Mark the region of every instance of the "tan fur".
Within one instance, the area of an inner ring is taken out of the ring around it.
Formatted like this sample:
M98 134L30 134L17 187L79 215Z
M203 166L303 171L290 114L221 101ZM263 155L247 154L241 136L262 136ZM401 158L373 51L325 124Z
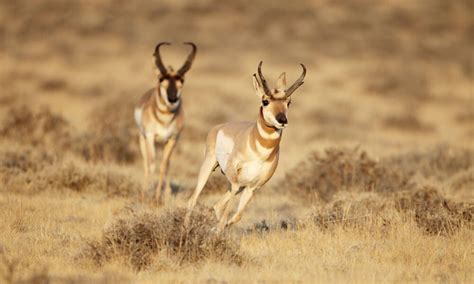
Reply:
M156 45L153 55L153 60L157 68L158 83L156 88L150 90L141 97L134 111L135 120L140 131L139 136L140 147L144 162L145 177L144 180L144 189L142 193L142 199L144 196L143 192L150 184L150 177L155 171L156 161L155 142L160 142L164 143L163 157L160 165L158 182L155 191L156 200L160 199L161 191L164 184L165 186L166 197L170 197L171 191L170 182L168 173L171 155L179 138L180 134L184 127L184 115L182 107L181 93L185 75L190 69L192 65L196 54L197 48L195 44L191 42L186 42L183 44L191 46L192 49L183 65L176 71L170 66L166 68L160 56L160 47L171 45L167 42L161 42Z
M160 197L162 188L165 184L165 191L167 198L171 192L170 183L168 173L170 158L175 146L184 127L184 113L182 107L182 101L177 108L172 111L166 106L164 100L159 94L159 90L160 86L150 90L143 95L136 106L136 110L141 110L142 114L141 121L137 123L140 129L139 137L141 150L144 161L145 176L144 183L144 189L150 186L151 176L155 171L156 164L155 153L155 142L159 142L164 143L164 148L162 160L160 166L158 183L155 192L158 201ZM161 129L169 129L169 135L163 135Z
M207 138L205 159L201 167L196 188L188 203L188 210L185 220L185 226L189 222L192 211L203 188L213 169L220 167L226 177L231 184L231 188L214 207L215 213L219 221L218 231L239 221L245 208L252 197L255 190L263 186L273 175L278 164L280 144L283 129L287 123L286 117L291 96L286 94L286 77L284 72L279 78L277 84L278 88L271 91L267 88L266 94L254 74L254 88L262 103L256 122L235 122L218 125L212 128ZM229 203L238 193L242 193L236 213L228 220L230 209ZM266 83L261 77L262 83ZM304 75L299 79L302 81Z

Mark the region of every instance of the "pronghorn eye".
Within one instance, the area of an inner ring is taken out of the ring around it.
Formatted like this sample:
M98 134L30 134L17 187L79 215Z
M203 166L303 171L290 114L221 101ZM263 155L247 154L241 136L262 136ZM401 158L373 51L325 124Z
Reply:
M262 102L263 106L267 106L269 103L269 101L267 100L263 100Z

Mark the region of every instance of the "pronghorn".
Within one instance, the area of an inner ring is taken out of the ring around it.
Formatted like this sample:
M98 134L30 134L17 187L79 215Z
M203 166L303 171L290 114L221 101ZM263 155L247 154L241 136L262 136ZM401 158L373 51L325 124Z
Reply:
M239 221L245 208L250 200L255 190L263 186L272 176L276 169L279 156L279 147L283 129L288 125L287 113L291 100L292 93L302 85L306 72L305 66L301 64L303 70L301 75L290 87L286 89L286 74L282 73L279 77L277 83L277 88L270 90L261 70L262 61L257 68L261 83L257 78L256 74L253 74L253 84L255 91L261 102L260 108L256 122L234 122L218 125L212 128L207 136L205 158L200 170L195 190L188 203L188 208L185 225L189 222L194 206L212 171L219 167L230 183L232 187L214 207L215 214L219 222L217 229L219 231ZM239 193L242 193L237 210L231 219L227 221L230 210L229 201Z
M158 78L158 82L156 87L149 90L142 96L135 108L134 114L137 125L139 129L139 140L141 152L144 162L144 169L145 173L144 184L144 190L151 186L150 179L155 172L156 162L155 142L165 143L159 173L159 177L155 196L158 201L164 184L167 197L171 191L168 173L170 161L170 157L184 126L184 117L181 99L181 93L184 82L184 75L191 67L196 54L197 49L195 44L190 42L184 43L192 47L192 51L188 56L186 61L178 71L174 71L170 65L167 69L164 65L160 55L159 48L163 45L170 45L170 43L163 42L156 45L154 53L154 61L157 68Z

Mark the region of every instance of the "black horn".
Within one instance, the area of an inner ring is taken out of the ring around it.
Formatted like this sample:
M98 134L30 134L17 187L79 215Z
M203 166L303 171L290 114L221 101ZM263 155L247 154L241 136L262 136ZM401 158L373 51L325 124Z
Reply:
M183 76L191 67L195 57L197 50L197 48L195 44L191 42L185 42L184 44L190 45L192 48L192 50L187 59L183 65L177 72L177 73L179 76Z
M162 43L158 43L155 48L154 54L153 54L155 58L155 63L161 74L165 75L167 72L167 70L163 63L159 50L160 46L165 45L170 45L170 43L168 42L160 42Z
M262 73L261 68L263 61L260 61L258 68L258 74L262 83L263 88L265 93L267 96L271 96L271 92L265 79Z
M286 97L292 96L290 95L299 87L305 82L303 81L305 77L306 71L306 67L302 64L300 62L300 66L301 65L303 70L302 73L298 79L285 91Z

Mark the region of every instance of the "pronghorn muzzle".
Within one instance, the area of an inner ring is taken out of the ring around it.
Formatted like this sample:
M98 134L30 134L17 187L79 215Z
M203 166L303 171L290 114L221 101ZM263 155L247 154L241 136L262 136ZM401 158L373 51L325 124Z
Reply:
M279 123L284 126L284 125L288 124L288 121L286 115L283 113L278 113L275 118L277 121Z

